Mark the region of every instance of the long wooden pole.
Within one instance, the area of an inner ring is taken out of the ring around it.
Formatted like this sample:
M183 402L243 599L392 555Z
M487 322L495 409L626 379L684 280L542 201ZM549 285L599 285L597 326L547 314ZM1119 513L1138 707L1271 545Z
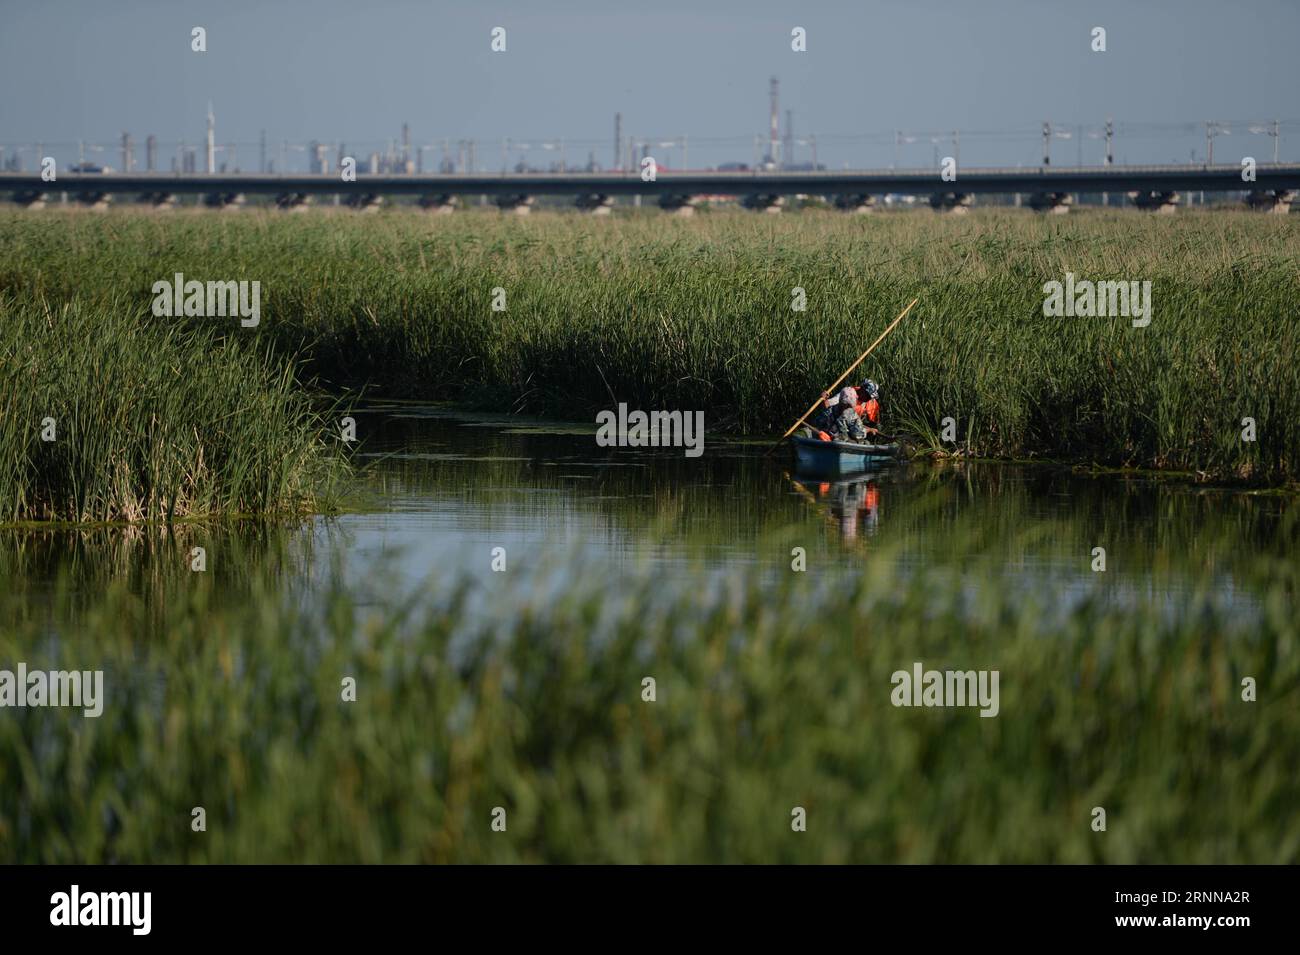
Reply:
M914 298L868 348L859 357L826 391L833 392L870 354L901 321L916 303L920 299ZM819 397L813 404L785 433L769 450L769 454L795 431L817 408L823 400Z

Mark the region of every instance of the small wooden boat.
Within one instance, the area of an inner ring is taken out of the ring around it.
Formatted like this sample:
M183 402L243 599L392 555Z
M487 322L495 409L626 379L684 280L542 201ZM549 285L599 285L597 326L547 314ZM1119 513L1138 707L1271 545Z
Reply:
M828 476L857 473L881 467L894 462L899 457L900 449L897 443L880 445L842 441L823 441L814 437L796 436L792 438L798 472L818 476Z

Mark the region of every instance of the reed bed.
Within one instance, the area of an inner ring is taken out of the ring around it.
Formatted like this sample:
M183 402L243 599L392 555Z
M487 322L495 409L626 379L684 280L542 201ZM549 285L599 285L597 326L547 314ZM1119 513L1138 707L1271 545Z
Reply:
M98 719L71 709L9 709L0 726L0 860L8 862L620 862L1291 863L1299 862L1300 654L1294 566L1279 564L1251 620L1210 596L1218 585L1210 576L1174 605L1156 595L1121 608L1094 585L1068 602L1023 593L997 574L975 580L951 571L899 576L887 554L848 577L783 572L775 581L701 571L687 578L620 572L563 559L531 573L436 575L415 593L375 602L335 583L309 603L271 588L215 607L206 588L177 587L156 615L120 584L68 620L0 626L0 660L45 668L105 670L105 705ZM998 669L999 715L984 719L976 708L903 708L891 704L892 674L918 662L928 669ZM793 808L807 810L807 831L792 831ZM191 829L193 808L206 809L206 832ZM1242 700L1243 678L1257 680L1257 700ZM343 678L356 679L356 702L342 700ZM1106 832L1093 831L1094 806L1106 809ZM495 807L506 810L506 831L490 828ZM643 699L644 678L656 679L655 702Z
M594 219L546 212L523 219L473 211L442 218L398 210L381 216L241 214L6 214L0 221L0 289L20 297L148 300L151 283L177 272L202 279L260 279L265 292L260 336L337 388L366 388L373 394L455 400L471 406L585 419L617 399L642 408L705 409L708 424L760 435L782 431L914 295L921 303L862 369L883 384L888 428L909 432L924 446L994 457L1041 457L1114 466L1198 471L1209 477L1276 484L1295 480L1300 466L1300 308L1300 224L1293 218L1222 210L1158 218L1133 211L1076 211L1063 218L990 208L962 218L909 212L858 217L815 211L769 216L717 212L686 220L646 215ZM1154 318L1144 329L1123 318L1045 318L1043 285L1069 273L1088 280L1151 281ZM807 311L791 309L795 286L807 292ZM941 440L945 417L955 419L956 442ZM1244 418L1254 419L1257 441L1242 440ZM492 310L495 288L505 289L506 311Z
M299 513L329 507L343 474L342 461L327 434L325 418L296 379L294 366L260 344L238 345L196 325L170 325L148 320L138 300L87 301L77 298L54 305L5 295L0 307L0 522L57 521L78 523L164 521L213 515Z

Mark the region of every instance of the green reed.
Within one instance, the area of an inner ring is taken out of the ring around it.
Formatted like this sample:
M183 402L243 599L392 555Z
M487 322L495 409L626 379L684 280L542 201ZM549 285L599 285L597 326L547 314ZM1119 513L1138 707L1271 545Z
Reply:
M1043 457L1108 465L1173 469L1264 483L1292 482L1300 469L1300 309L1300 226L1291 218L1221 210L1159 218L1134 211L1077 211L1060 218L992 208L959 218L920 212L854 217L819 211L769 216L716 212L685 220L659 216L590 218L552 212L521 218L471 211L438 218L404 210L367 218L320 210L312 214L18 214L0 216L0 288L21 297L150 300L149 286L177 271L202 279L259 279L264 289L263 321L256 333L330 384L383 395L457 400L472 406L583 418L615 399L643 408L705 408L709 424L763 435L784 429L914 295L922 301L862 369L883 384L888 428L909 432L924 445L1000 457ZM1137 329L1125 318L1044 318L1042 285L1069 271L1082 279L1151 281L1152 325ZM958 447L940 441L945 417L955 421ZM790 309L795 286L807 290L807 312ZM493 288L506 289L506 312L492 311ZM1257 441L1241 440L1246 417L1255 419Z
M0 522L35 521L99 522L171 520L217 514L300 512L328 507L343 472L331 426L298 382L293 365L258 343L238 344L198 325L152 321L138 301L117 299L50 304L4 295L0 314Z

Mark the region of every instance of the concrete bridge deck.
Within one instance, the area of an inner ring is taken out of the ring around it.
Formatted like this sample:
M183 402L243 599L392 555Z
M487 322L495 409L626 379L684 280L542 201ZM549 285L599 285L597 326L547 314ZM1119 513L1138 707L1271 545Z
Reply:
M643 180L639 172L373 175L358 174L354 181L344 181L338 173L297 175L133 173L59 173L55 182L44 182L38 173L0 173L0 193L9 192L17 200L66 192L81 199L119 194L159 197L192 194L214 197L260 194L284 198L335 195L363 200L381 196L444 197L479 194L497 199L503 206L535 196L615 197L644 196L668 200L697 196L780 197L795 195L866 197L890 194L963 197L980 194L1022 194L1052 197L1083 193L1139 194L1158 197L1193 191L1288 194L1300 188L1300 164L1258 164L1253 182L1244 181L1240 164L1219 165L1121 166L958 169L956 179L945 180L936 169L793 172L776 171L678 172L661 168L652 182Z

